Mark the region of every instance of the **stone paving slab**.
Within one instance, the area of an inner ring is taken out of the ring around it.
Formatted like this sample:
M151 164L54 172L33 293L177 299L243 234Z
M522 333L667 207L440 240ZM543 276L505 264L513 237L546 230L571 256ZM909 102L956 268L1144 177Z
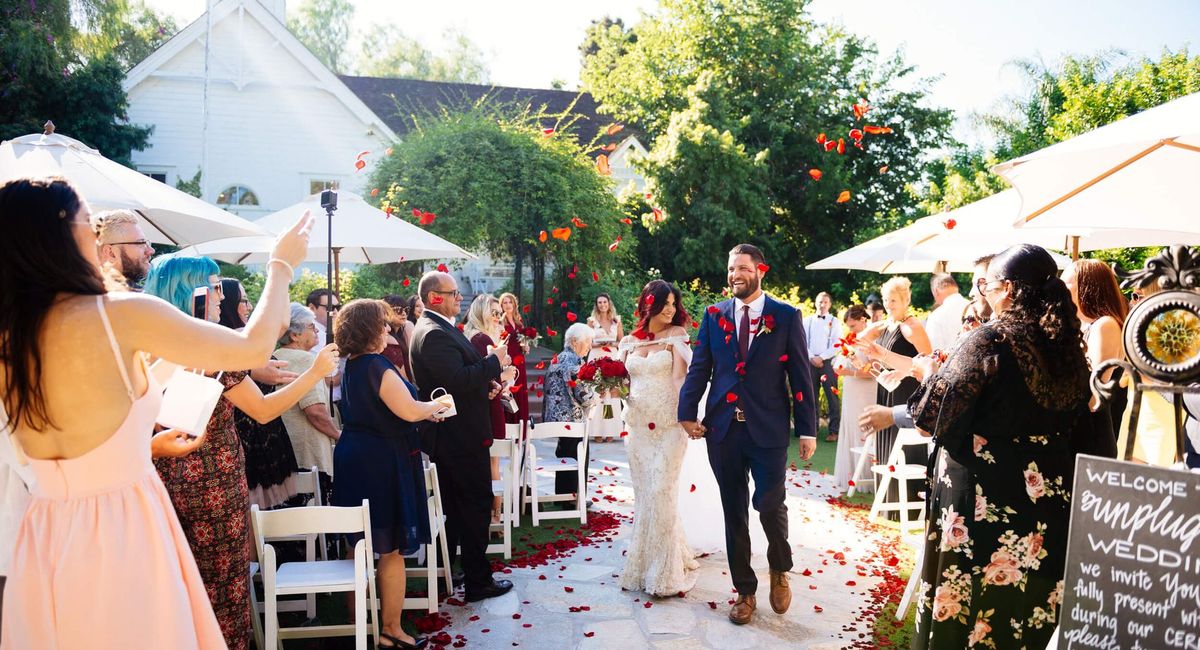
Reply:
M465 637L467 647L490 648L530 647L633 650L638 648L689 649L801 648L823 650L848 646L859 634L842 630L859 622L858 631L869 630L869 622L857 621L856 612L868 601L868 592L877 582L862 560L881 544L883 532L863 531L825 501L836 493L831 478L802 470L788 472L789 538L796 563L790 576L794 602L783 616L773 613L767 599L768 582L764 539L752 538L755 554L751 562L760 575L759 608L751 625L735 626L726 619L733 592L723 552L699 558L700 567L695 588L683 598L656 598L619 589L616 581L624 563L623 552L632 533L632 522L623 523L611 542L581 547L549 566L513 569L503 576L515 582L513 592L500 598L459 606L443 606L453 622L446 632ZM635 510L623 441L592 445L592 494L614 496L616 502L600 501L595 507L631 516ZM539 441L539 456L553 450ZM590 606L590 611L571 612L571 607Z

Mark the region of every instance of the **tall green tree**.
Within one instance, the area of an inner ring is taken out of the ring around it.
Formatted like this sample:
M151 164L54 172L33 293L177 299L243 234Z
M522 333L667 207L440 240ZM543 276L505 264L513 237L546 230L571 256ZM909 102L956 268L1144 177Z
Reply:
M607 276L633 243L607 179L597 174L592 161L572 133L571 116L564 115L557 131L547 137L528 115L501 117L489 105L465 112L451 112L421 122L378 164L370 182L381 191L378 201L396 217L417 222L412 210L437 215L427 229L467 249L486 248L492 255L515 262L513 289L520 293L527 263L531 268L533 294L523 300L532 306L533 323L564 324L566 310L581 309L580 290L596 276ZM565 240L553 236L555 229L569 229ZM607 247L622 235L624 240L611 253ZM547 263L554 263L553 275L547 275Z
M55 0L31 2L4 0L0 3L0 140L40 131L46 119L55 122L59 132L88 143L109 158L129 165L131 151L145 147L151 129L127 123L127 99L121 85L126 69L168 36L173 24L159 18L139 3L110 0L77 1Z
M482 50L465 35L455 30L447 30L441 39L451 45L444 55L437 55L417 41L410 38L394 25L375 25L362 39L363 45L357 68L358 74L370 76L411 78L427 80L482 84L488 82L489 70Z
M351 0L304 0L287 19L288 29L328 68L336 74L351 74L353 62L348 58L347 47L351 37L355 8Z
M802 271L803 265L847 248L880 228L900 225L915 213L915 202L905 188L925 179L927 162L922 153L946 144L952 115L947 111L926 106L930 80L917 78L899 54L883 57L869 41L817 23L805 12L806 0L662 0L657 11L622 33L616 23L595 23L584 45L583 85L601 102L603 110L644 130L652 142L651 153L638 167L649 177L652 201L667 217L652 224L652 237L639 248L643 264L660 267L668 278L699 277L711 285L720 284L725 251L744 239L764 246L777 277L789 282L815 280L827 286L830 276L816 278ZM868 125L889 127L892 133L864 136L858 149L849 132ZM816 141L823 132L828 140L843 139L845 152L828 151ZM851 106L864 100L871 108L859 120ZM854 288L847 278L846 295ZM837 201L847 191L848 201Z

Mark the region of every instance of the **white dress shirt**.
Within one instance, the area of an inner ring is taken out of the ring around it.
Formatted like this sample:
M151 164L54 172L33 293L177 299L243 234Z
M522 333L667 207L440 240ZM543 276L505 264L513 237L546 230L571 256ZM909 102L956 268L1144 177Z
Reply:
M958 293L954 293L944 299L941 305L930 314L925 323L926 331L933 349L948 351L961 332L962 324L962 317L969 301Z
M456 317L452 316L451 317L447 317L437 312L427 309L426 312L435 318L447 323L452 327L456 327Z
M765 304L765 293L760 292L759 296L753 301L749 303L745 303L740 299L735 298L734 307L735 341L740 334L740 330L743 312L743 307L749 305L749 317L752 324L751 326L748 347L753 343L757 328L754 324L761 318Z
M834 344L838 342L842 335L842 325L839 319L832 314L821 315L815 314L804 318L804 326L809 358L818 357L828 361L836 357L839 351Z

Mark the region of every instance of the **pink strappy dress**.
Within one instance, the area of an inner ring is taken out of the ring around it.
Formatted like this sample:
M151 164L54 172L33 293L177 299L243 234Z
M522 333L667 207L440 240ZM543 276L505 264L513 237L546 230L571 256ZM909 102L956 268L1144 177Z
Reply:
M4 594L2 645L5 649L110 648L226 648L192 554L167 494L151 461L149 440L161 400L161 391L150 374L146 394L136 397L106 314L102 297L97 296L98 308L132 405L124 422L109 439L80 457L63 460L29 460L36 479L31 501L19 528L12 566Z

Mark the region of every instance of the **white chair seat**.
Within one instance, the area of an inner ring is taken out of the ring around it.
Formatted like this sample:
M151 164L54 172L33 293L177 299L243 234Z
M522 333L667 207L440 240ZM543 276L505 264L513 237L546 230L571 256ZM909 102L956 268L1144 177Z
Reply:
M871 466L871 471L876 474L885 475L895 478L909 480L924 478L926 474L926 466L918 464L903 464L895 466L875 465Z
M281 594L293 589L299 589L306 593L316 587L329 591L348 591L354 589L354 560L329 560L331 561L295 562L284 563L277 570L276 585Z

